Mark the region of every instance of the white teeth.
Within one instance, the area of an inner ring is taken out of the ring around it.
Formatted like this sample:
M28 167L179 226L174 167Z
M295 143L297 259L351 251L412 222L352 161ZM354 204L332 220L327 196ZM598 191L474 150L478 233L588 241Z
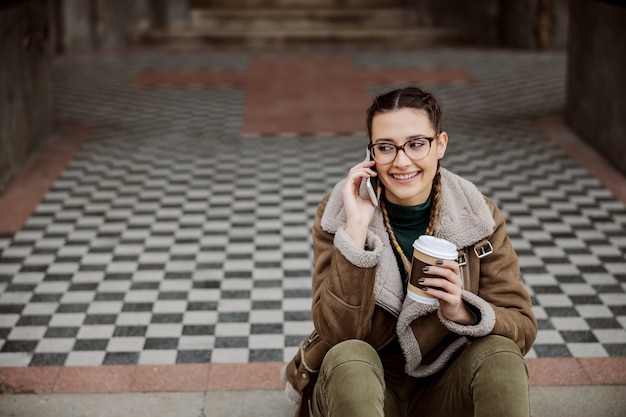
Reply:
M393 175L394 178L400 180L405 180L410 179L418 175L417 171L416 173L415 171L414 173L402 175Z

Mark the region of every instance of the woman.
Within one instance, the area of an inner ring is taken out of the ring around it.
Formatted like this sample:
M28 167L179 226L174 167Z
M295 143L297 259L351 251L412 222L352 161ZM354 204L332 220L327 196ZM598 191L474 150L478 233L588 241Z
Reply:
M528 294L520 276L518 261L507 234L504 217L495 204L480 193L474 185L439 166L448 145L448 135L443 130L440 106L432 95L413 86L385 93L374 100L366 115L372 159L353 166L348 175L319 205L313 229L314 261L312 314L316 330L302 344L298 353L283 370L288 397L299 403L297 416L529 416L528 375L523 356L530 348L536 336L537 326ZM405 296L414 240L424 233L453 242L460 253L458 261L440 260L419 281L426 293L438 300L433 304L421 303ZM367 178L376 178L379 206L374 205L364 190Z

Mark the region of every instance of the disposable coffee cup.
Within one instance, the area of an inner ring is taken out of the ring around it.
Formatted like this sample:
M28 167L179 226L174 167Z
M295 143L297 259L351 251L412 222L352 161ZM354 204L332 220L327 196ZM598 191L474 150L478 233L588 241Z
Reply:
M434 304L437 299L421 289L422 285L418 284L418 278L439 277L425 273L422 269L426 266L436 266L437 260L456 260L458 257L458 253L454 244L446 240L427 235L423 235L414 241L413 246L413 259L411 265L411 273L409 279L407 296L416 301L426 304Z

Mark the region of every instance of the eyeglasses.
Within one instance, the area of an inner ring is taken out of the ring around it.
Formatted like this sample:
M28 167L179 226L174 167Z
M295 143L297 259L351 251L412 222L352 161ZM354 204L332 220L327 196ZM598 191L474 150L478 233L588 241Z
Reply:
M404 151L407 157L415 161L420 160L428 156L431 146L431 144L435 137L417 137L408 141L401 146L398 146L392 143L377 143L368 145L373 158L377 162L381 164L388 164L394 162L400 150Z

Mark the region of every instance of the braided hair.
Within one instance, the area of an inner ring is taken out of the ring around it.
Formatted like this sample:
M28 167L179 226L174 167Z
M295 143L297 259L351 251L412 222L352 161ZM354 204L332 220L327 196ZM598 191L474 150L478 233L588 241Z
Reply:
M440 194L441 184L441 177L440 170L442 164L438 163L437 172L433 180L432 197L433 198L430 215L428 228L425 233L427 235L434 235L434 229L438 221L441 206L440 201L441 192Z

